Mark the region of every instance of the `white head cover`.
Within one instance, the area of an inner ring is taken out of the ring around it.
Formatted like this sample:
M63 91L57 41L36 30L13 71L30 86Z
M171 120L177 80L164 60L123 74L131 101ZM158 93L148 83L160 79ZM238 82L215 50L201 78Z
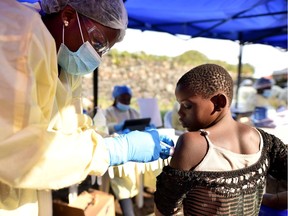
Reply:
M79 13L103 25L111 28L120 30L120 34L118 38L118 42L122 40L125 34L125 30L127 29L128 22L128 18L126 9L124 5L123 0L41 0L41 6L43 11L48 14L58 12L63 9L66 5L70 5L73 8Z

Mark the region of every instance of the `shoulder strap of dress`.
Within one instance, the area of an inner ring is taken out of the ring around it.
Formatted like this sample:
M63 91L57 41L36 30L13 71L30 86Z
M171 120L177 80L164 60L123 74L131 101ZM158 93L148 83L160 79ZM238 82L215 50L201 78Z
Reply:
M208 136L209 135L209 131L203 130L205 129L200 129L199 132L200 130L200 135L204 136L209 146L212 144Z

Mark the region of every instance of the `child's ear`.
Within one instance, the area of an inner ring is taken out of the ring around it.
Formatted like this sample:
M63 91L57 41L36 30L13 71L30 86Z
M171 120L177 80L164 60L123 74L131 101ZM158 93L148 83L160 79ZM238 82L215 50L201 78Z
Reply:
M226 106L227 102L227 100L226 96L220 93L221 94L218 94L212 97L211 100L214 105L214 111L221 111L221 109L222 109Z

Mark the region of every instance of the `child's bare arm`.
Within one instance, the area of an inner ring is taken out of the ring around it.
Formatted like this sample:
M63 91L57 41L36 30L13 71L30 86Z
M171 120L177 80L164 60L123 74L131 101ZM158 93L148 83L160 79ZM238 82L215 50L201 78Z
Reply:
M207 151L207 143L204 137L200 135L200 132L187 132L183 134L179 137L179 138L176 145L175 151L171 160L170 165L172 167L176 169L185 170L190 170L196 167L201 161L204 157Z

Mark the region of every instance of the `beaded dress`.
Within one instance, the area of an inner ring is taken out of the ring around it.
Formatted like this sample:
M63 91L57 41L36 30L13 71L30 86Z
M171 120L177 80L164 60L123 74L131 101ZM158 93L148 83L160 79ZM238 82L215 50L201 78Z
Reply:
M157 177L157 189L154 195L154 200L158 210L165 215L178 215L184 213L184 215L250 215L248 216L258 215L266 183L267 174L269 174L277 179L287 179L287 146L278 138L259 129L257 129L261 138L260 150L257 154L247 155L237 154L219 147L213 145L210 141L207 134L204 134L209 147L208 151L201 163L194 169L189 171L185 171L172 168L169 165L163 168L163 172ZM230 162L225 164L225 160ZM243 167L239 167L243 164Z

